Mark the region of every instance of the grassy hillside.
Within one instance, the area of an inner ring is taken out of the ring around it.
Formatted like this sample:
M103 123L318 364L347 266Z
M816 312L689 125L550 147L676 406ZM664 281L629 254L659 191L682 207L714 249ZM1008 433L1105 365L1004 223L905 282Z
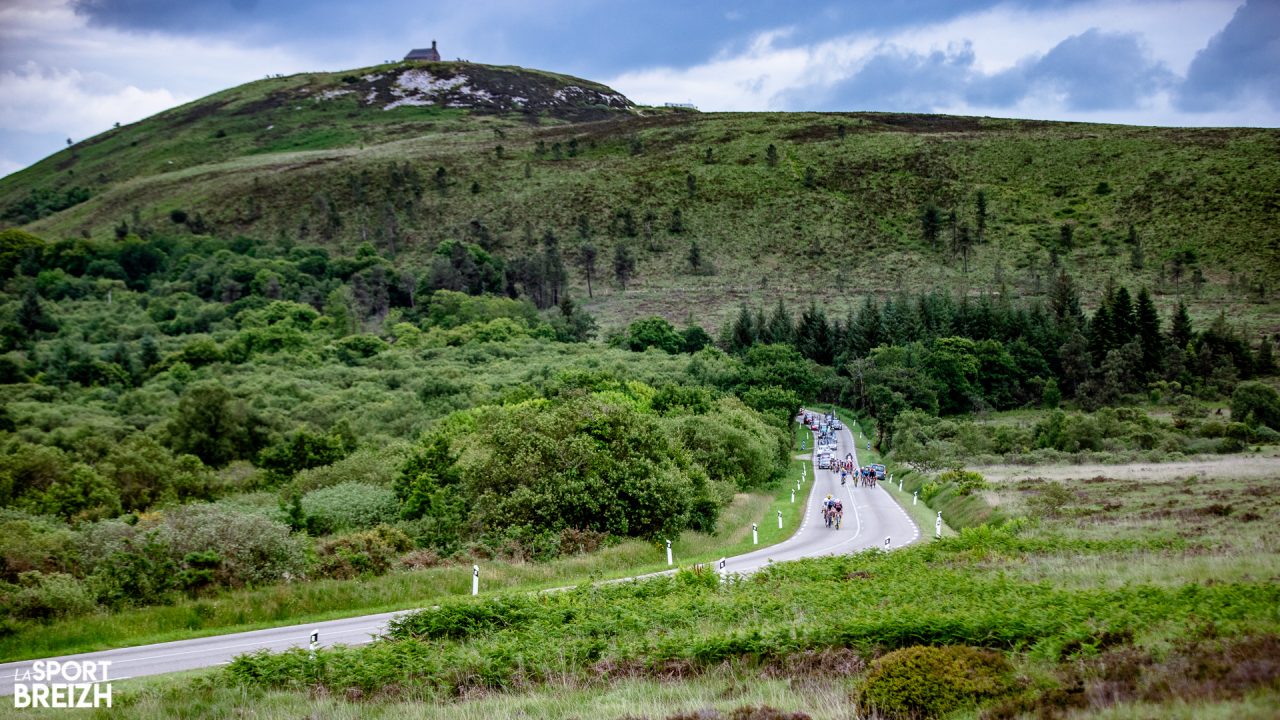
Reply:
M563 76L461 63L439 63L435 83L443 87L466 73L470 96L440 96L436 105L398 105L390 79L421 71L404 64L341 73L299 75L250 83L88 140L0 181L0 208L11 207L34 191L87 188L90 199L29 224L28 229L48 239L86 235L109 240L122 222L132 230L172 230L171 211L200 217L199 231L328 246L345 254L367 241L405 267L420 266L443 239L466 239L509 259L524 256L548 230L572 249L586 237L600 250L591 309L607 323L657 311L679 321L695 306L713 328L743 300L815 294L841 304L843 297L925 287L1040 295L1059 265L1079 277L1090 303L1109 277L1133 287L1149 286L1166 308L1180 294L1202 318L1223 309L1258 329L1277 329L1271 289L1280 270L1280 132L1255 129L1172 129L897 114L705 113L561 102L569 85L613 99L608 88ZM638 257L637 276L625 292L611 277L613 248L626 243ZM518 98L516 87L541 90L545 105L513 111L485 96ZM937 242L923 239L921 213L931 203L940 210ZM586 295L585 276L579 268L570 273L576 296ZM695 271L688 256L695 240L705 261ZM979 218L978 193L986 198L985 218ZM973 243L964 253L965 227Z

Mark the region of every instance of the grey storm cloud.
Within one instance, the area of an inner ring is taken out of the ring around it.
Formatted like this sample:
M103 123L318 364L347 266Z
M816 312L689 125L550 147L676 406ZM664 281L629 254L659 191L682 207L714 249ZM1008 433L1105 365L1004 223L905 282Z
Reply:
M91 24L106 27L174 32L181 34L196 34L239 24L261 11L257 0L73 0L72 7L77 14L86 18Z
M1154 60L1137 35L1104 32L1094 28L1079 35L1069 37L1040 57L1027 59L1011 70L975 79L966 96L973 103L1008 107L1036 90L1042 89L1061 93L1068 109L1084 111L1126 109L1139 105L1143 99L1174 83L1175 77L1163 63Z
M858 67L857 71L830 88L818 89L788 90L773 99L781 108L845 110L890 110L906 112L929 112L932 108L958 100L972 79L975 56L970 44L966 43L946 50L921 53L890 45L880 47Z
M858 108L926 112L963 100L975 106L1009 107L1034 94L1047 91L1061 95L1067 109L1079 111L1130 109L1140 106L1151 95L1176 83L1177 77L1161 62L1154 60L1138 35L1104 32L1095 28L1066 39L1042 55L1027 57L1011 69L987 75L976 68L974 52L969 43L943 51L921 53L890 46L879 49L852 75L831 89L824 104L834 109ZM804 96L789 93L780 100L788 108Z
M1175 101L1180 110L1195 112L1228 109L1251 95L1263 97L1272 108L1280 109L1280 3L1275 0L1250 0L1238 9L1230 22L1196 56L1191 64L1185 81L1180 88Z

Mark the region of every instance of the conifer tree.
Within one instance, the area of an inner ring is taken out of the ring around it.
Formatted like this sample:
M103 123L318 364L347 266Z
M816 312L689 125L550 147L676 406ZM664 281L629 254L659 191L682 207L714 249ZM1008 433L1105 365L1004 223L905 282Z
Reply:
M615 247L614 262L614 270L615 276L621 285L623 290L626 290L628 280L633 276L636 266L636 260L629 247L625 242L621 242Z
M758 335L754 322L747 304L743 302L740 307L739 314L732 327L729 339L730 346L728 350L734 353L744 352L757 341Z
M1172 317L1170 331L1170 340L1175 351L1184 352L1194 337L1193 326L1184 303L1180 300Z
M1147 289L1143 288L1138 292L1135 314L1137 333L1143 352L1143 369L1147 378L1157 377L1164 371L1165 341L1160 329L1160 320L1153 301Z

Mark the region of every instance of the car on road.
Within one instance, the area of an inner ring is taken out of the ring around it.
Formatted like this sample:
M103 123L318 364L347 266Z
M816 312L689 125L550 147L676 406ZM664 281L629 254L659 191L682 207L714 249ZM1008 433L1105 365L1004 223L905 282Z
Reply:
M877 479L883 480L886 475L886 467L882 464L873 464L870 466L876 474Z

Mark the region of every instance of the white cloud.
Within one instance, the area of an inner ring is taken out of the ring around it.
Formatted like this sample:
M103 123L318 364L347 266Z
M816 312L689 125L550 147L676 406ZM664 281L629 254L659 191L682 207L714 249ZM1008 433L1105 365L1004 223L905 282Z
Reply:
M971 71L988 76L1013 67L1031 57L1041 56L1065 40L1096 28L1107 33L1136 34L1155 62L1161 62L1178 76L1184 75L1196 52L1230 20L1240 2L1217 0L1138 0L1122 3L1103 0L1089 4L1034 11L1009 4L942 22L905 28L885 37L856 33L813 44L791 43L792 33L784 29L759 34L744 51L723 52L704 63L686 68L663 67L627 72L609 80L608 84L641 103L690 100L705 110L726 111L832 109L819 105L828 91L857 74L867 62L884 53L925 56L934 53L955 54L960 47L973 52ZM1147 98L1136 98L1136 109L1112 112L1069 112L1064 96L1039 93L1029 96L1013 107L983 108L957 104L930 109L939 112L1149 124L1197 125L1208 124L1280 124L1280 117L1248 111L1210 114L1189 114L1172 111L1167 93L1161 92Z
M226 40L183 38L156 33L135 34L91 25L73 12L66 0L3 0L0 8L0 120L0 168L13 163L12 158L40 157L60 149L57 143L33 152L31 147L14 147L15 142L31 142L30 136L18 140L17 133L53 133L78 140L109 129L116 122L132 122L206 94L275 73L293 73L315 68L319 63L277 47L245 47Z
M187 99L163 89L147 91L131 85L122 85L103 74L41 67L33 61L29 61L15 71L0 72L0 96L5 97L5 103L0 106L0 128L35 133L56 129L74 139L79 140L107 129L115 122L129 123L181 103Z

